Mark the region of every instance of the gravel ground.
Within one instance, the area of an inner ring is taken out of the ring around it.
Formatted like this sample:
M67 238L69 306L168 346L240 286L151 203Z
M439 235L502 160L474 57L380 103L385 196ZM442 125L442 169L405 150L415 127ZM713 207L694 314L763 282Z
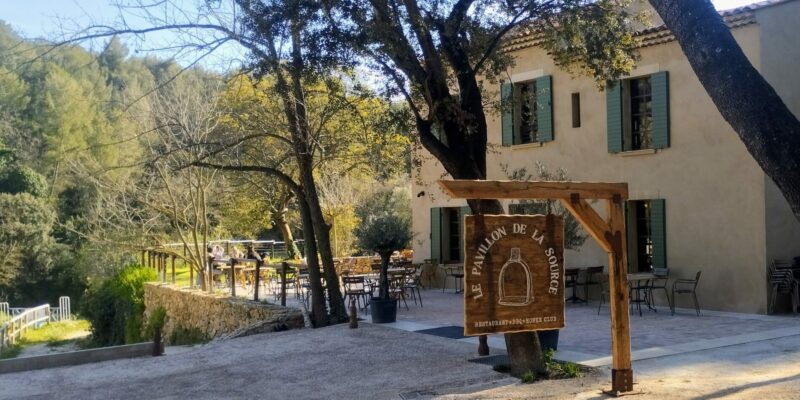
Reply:
M114 361L78 366L0 375L0 399L170 399L174 398L213 399L255 398L272 399L532 399L545 398L568 399L605 399L599 389L610 387L608 368L577 379L541 382L525 385L484 365L468 362L474 355L474 345L453 340L362 323L359 329L351 330L345 325L313 330L302 330L252 336L187 348L168 348L167 356ZM645 393L636 399L704 399L731 398L796 399L800 390L800 335L634 362L636 390Z
M465 389L472 390L513 383L507 375L496 373L488 366L467 362L474 355L474 346L453 340L366 324L353 331L346 324L317 330L307 329L239 338L177 351L158 358L142 358L0 375L0 399L22 398L35 399L154 399L186 398L201 399L244 398L284 399L369 399L398 398L401 394L408 398L425 398L434 393L446 393Z

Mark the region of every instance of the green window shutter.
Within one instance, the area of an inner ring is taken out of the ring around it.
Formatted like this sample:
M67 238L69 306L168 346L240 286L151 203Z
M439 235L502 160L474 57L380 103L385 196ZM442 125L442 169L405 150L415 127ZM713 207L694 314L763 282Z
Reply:
M636 233L636 228L635 201L626 201L624 211L626 224L625 222L627 244L628 266L628 272L638 272L638 263Z
M459 231L459 235L461 246L461 256L460 261L465 261L465 253L466 249L465 236L464 232L465 230L465 219L466 215L471 215L471 208L468 206L464 206L460 208L459 218L460 216Z
M653 148L664 148L669 147L669 85L668 72L662 71L651 75L652 102L653 144Z
M608 151L611 153L618 153L622 151L623 146L622 99L622 86L621 81L617 81L606 87L607 117L607 129Z
M502 146L509 146L513 144L513 106L512 101L513 87L511 83L501 83L501 101L502 121L501 125L502 135Z
M666 223L665 214L665 199L655 199L650 201L650 213L651 239L653 243L653 268L667 268L666 243L666 236L665 227Z
M440 263L443 261L441 252L442 246L441 247L442 209L438 207L434 207L430 209L431 219L430 223L431 241L431 251L430 258L434 259Z
M536 79L536 87L537 105L536 116L538 124L537 141L542 142L553 141L553 121L552 98L552 78L548 75Z

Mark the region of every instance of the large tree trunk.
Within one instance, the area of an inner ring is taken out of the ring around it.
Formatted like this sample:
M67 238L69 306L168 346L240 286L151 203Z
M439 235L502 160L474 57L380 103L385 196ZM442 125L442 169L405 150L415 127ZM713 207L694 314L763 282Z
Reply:
M286 216L288 207L288 201L280 205L280 209L275 210L273 216L275 224L278 226L285 244L288 258L293 259L298 258L300 253L294 241L294 238Z
M303 184L307 202L309 207L310 216L314 226L314 231L318 247L319 255L322 261L323 272L327 287L330 318L332 323L342 323L348 320L347 312L342 295L340 290L339 279L334 267L333 258L330 243L329 226L324 219L316 190L316 186L311 171L307 168L302 168L301 173L301 180ZM305 256L310 257L308 249ZM313 257L316 258L316 253L313 253Z
M328 325L328 317L325 305L324 291L321 282L321 273L318 258L316 257L317 251L314 225L311 218L311 212L303 196L298 196L298 205L301 214L305 244L306 260L309 272L309 278L311 289L311 307L313 323L315 327L322 327Z
M516 333L507 333L504 335L508 357L512 375L520 377L525 373L530 371L534 373L541 374L546 373L546 366L543 359L541 347L538 336L536 332L520 332ZM504 210L501 204L498 200L469 200L468 202L471 209L474 214L504 214Z
M797 219L800 220L800 139L800 123L774 90L748 60L723 20L710 1L649 0L659 15L676 38L695 73L723 117L736 132L750 153L768 176L773 180L788 201Z
M324 219L313 173L314 157L317 142L312 138L311 129L308 122L304 92L302 84L303 80L304 62L302 53L301 26L304 22L297 16L293 16L291 23L292 55L291 62L288 72L291 79L287 82L283 74L277 74L277 80L278 86L284 97L288 121L292 132L295 149L295 155L298 165L299 178L304 190L305 198L309 208L319 252L322 261L324 277L326 281L330 318L332 323L342 323L349 320L340 287L338 276L334 268L333 257L331 250L329 232L330 228ZM307 258L310 252L306 251ZM315 252L312 257L317 257Z

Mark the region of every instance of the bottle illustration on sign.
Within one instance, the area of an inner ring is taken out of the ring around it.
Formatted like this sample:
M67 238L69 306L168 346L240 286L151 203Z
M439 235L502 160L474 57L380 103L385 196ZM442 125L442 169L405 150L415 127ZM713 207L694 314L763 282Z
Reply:
M520 258L520 248L512 248L510 258L501 268L498 281L499 289L499 304L507 306L524 306L532 303L534 299L533 297L531 281L531 273L529 268L525 261Z

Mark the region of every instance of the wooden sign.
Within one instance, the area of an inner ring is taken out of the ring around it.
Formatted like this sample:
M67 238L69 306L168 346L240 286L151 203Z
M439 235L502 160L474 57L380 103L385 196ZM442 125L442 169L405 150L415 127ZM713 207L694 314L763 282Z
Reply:
M511 216L489 215L468 215L465 221L465 335L477 335L563 328L564 324L564 277L563 248L564 228L563 217L551 215L525 215Z

